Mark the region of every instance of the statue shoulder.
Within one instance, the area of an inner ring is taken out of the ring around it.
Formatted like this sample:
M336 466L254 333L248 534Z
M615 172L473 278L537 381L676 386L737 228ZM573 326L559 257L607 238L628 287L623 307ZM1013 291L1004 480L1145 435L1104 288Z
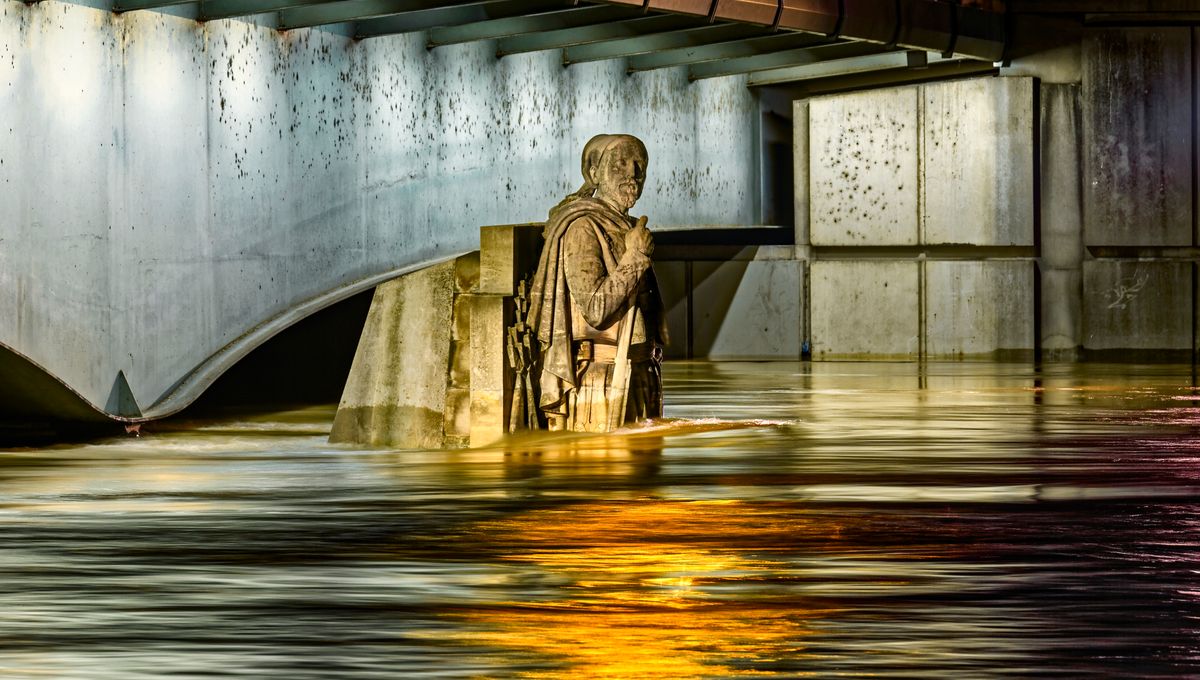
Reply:
M576 249L596 246L599 242L599 234L602 230L602 226L594 216L586 213L582 213L567 220L564 236L564 246L569 249Z

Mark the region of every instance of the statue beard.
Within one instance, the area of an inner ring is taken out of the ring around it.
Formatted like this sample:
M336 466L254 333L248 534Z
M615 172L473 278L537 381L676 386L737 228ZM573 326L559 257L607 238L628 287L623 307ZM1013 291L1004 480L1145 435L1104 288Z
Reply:
M640 189L636 181L628 180L620 183L611 195L623 210L628 210L635 205L640 196Z

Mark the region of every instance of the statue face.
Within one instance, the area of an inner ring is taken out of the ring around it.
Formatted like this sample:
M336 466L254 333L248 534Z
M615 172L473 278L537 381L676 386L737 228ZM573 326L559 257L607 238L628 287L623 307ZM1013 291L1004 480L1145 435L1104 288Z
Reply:
M623 211L628 211L641 196L645 183L648 158L643 146L635 140L629 139L617 143L604 154L599 165L591 168L593 179L597 186L596 196Z

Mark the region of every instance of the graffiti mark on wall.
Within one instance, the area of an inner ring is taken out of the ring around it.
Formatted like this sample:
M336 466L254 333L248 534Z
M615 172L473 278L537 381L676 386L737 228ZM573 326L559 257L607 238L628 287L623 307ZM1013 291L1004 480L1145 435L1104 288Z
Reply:
M1136 274L1132 277L1121 279L1112 290L1108 291L1107 295L1114 299L1108 306L1109 309L1127 309L1129 303L1136 299L1139 293L1145 286L1148 280L1148 275L1144 274L1140 275Z

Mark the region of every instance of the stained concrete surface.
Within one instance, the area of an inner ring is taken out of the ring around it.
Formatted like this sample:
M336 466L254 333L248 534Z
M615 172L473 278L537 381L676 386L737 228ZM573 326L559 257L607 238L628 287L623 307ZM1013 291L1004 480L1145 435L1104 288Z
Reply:
M818 261L810 264L812 350L814 359L853 358L916 359L920 353L919 263L903 261Z
M807 182L811 244L817 245L910 245L918 243L918 88L905 87L812 99L808 104L807 155L810 163L807 171L796 175L796 182Z
M1084 167L1084 225L1087 245L1131 246L1192 245L1193 122L1192 41L1189 27L1164 28L1092 30L1084 40L1082 139Z
M377 287L332 428L330 441L418 448L440 448L445 440L443 428L445 416L453 325L453 303L455 291L455 262L449 261L409 274Z
M922 244L1034 245L1034 129L1036 112L1034 108L1034 78L978 78L920 86L922 96L920 174Z
M1080 144L1081 89L1078 83L1043 83L1040 87L1040 156L1040 256L1038 264L1041 279L1040 344L1045 358L1075 359L1082 342L1082 266L1083 256L1082 151Z
M1189 262L1177 262L1122 260L1094 260L1083 263L1083 308L1085 329L1084 348L1090 350L1190 350L1192 346L1193 264Z
M755 359L794 360L800 358L802 337L803 263L790 257L792 249L788 247L764 247L759 249L752 260L742 261L694 263L693 352L695 356L718 360Z
M807 159L807 166L797 165L796 208L808 214L797 216L798 257L811 267L810 288L800 306L809 305L813 359L848 358L985 357L1013 351L1032 353L1034 346L1035 147L1037 118L1035 80L1028 77L994 78L988 77L819 97L794 105L796 157ZM991 262L996 247L1030 249L1024 259ZM929 256L928 247L951 248L943 262ZM807 224L812 248L803 242ZM830 251L837 260L821 260Z
M1035 309L1034 288L1034 263L1026 260L991 261L929 261L925 263L925 329L926 357L932 359L959 358L1033 358Z

